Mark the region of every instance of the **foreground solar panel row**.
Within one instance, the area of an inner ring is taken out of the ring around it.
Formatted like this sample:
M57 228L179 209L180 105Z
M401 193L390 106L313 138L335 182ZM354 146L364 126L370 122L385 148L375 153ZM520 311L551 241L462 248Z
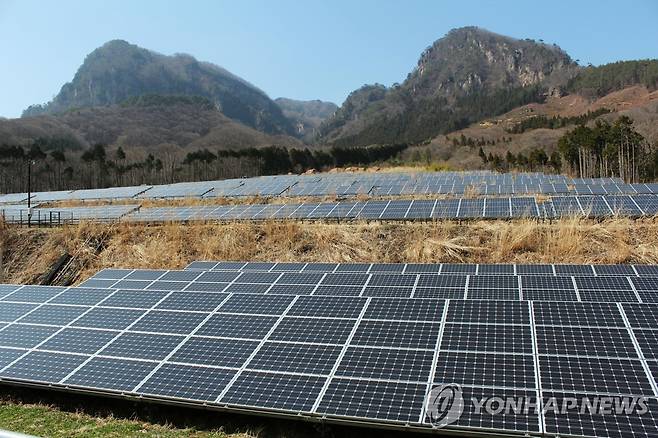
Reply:
M502 414L479 412L468 402L462 415L447 430L528 434L649 437L658 429L656 379L658 375L658 305L638 304L376 298L206 293L209 300L169 291L155 298L147 291L23 286L18 289L4 286L0 303L0 380L8 382L149 398L165 402L184 402L222 409L242 409L339 421L346 420L394 426L430 427L424 408L424 398L435 384L461 384L464 399L517 396L547 402L549 398L626 396L647 398L647 412L609 415L584 415L574 412L539 414L533 410Z
M232 197L255 196L273 197L280 196L353 196L357 195L394 196L416 194L431 194L462 195L466 192L486 196L494 196L518 194L570 194L583 195L616 194L658 194L658 184L625 184L617 178L583 179L574 179L559 175L545 175L540 173L498 174L486 171L473 172L359 173L266 176L252 178L180 183L165 185L125 187L98 189L33 193L32 201L39 202L74 200L147 199L193 197ZM0 203L21 203L27 200L27 193L0 195Z
M81 285L86 287L152 291L166 291L247 293L269 295L298 295L331 296L462 299L511 300L529 299L536 300L599 302L635 302L658 303L658 277L590 276L524 275L443 275L431 274L343 273L324 273L320 271L290 272L226 271L156 271L108 269L98 273Z
M458 199L348 202L290 204L240 204L236 205L145 208L124 217L126 221L158 222L167 221L256 220L277 219L303 219L406 220L467 219L484 218L495 219L518 218L552 218L577 216L594 217L606 217L617 215L633 217L650 216L658 214L658 196L652 195L637 196L608 196L568 197L554 198L538 203L535 198Z
M316 263L294 262L256 262L234 261L193 261L184 270L221 271L301 272L354 273L364 273L415 274L424 273L447 274L492 275L551 275L590 276L653 276L658 277L658 265L632 265L622 264L610 265L540 264L466 264L438 263L434 264L420 263Z

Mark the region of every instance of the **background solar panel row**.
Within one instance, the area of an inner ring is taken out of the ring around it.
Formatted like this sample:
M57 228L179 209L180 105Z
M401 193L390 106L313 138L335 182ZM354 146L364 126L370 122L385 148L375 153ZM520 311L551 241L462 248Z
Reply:
M242 204L234 205L142 208L124 219L129 221L142 222L185 221L206 221L306 219L404 220L465 219L487 218L492 219L525 218L550 218L581 216L596 218L609 217L615 215L634 217L658 214L658 196L652 195L636 196L606 196L556 197L539 203L533 198L524 197L516 198L496 198L474 199L467 198L432 200L377 200L354 202L313 203L291 204Z
M461 196L468 192L471 196L498 196L543 194L550 195L617 195L658 194L658 184L625 184L617 178L574 179L559 175L546 175L539 173L501 174L485 171L465 172L347 173L332 173L309 175L282 175L212 181L190 182L161 185L33 193L34 200L43 202L68 200L119 199L139 198L150 199L195 197L199 198L261 196L265 197L324 196L346 197L360 195L384 196L425 195L435 194ZM27 200L27 193L0 195L0 203L20 203Z
M439 299L271 295L228 293L205 293L206 299L173 291L130 291L111 289L3 286L0 301L0 377L3 381L141 397L163 401L183 401L208 407L244 409L291 415L322 415L328 420L348 420L429 428L422 401L434 384L450 383L462 385L465 400L485 396L565 397L573 394L599 397L610 394L648 397L648 412L642 415L630 413L600 418L551 413L545 418L531 411L497 416L473 410L471 404L451 428L474 432L537 433L644 437L657 426L655 341L658 324L658 305L568 302L448 300Z

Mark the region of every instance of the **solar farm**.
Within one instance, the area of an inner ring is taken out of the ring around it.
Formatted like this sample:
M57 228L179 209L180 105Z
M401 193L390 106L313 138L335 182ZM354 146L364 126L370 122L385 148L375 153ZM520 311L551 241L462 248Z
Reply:
M658 437L658 264L654 261L655 241L645 239L658 211L658 184L626 184L616 179L574 179L557 175L474 172L406 173L290 175L233 180L31 194L32 221L57 237L74 235L86 244L96 227L103 236L115 233L115 240L94 241L93 250L70 251L72 260L88 258L67 281L7 281L0 285L0 383L7 386L105 399L209 410L208 415L239 415L360 430L468 436L575 437ZM501 223L510 231L494 242L513 240L516 223L520 234L542 229L551 250L535 263L528 243L510 243L508 263L497 261L482 241ZM5 230L17 233L15 241L27 240L29 230L20 227L27 213L27 194L0 195ZM585 225L591 243L592 262L577 264L565 250L575 235L571 227L566 234L550 231L566 220ZM622 246L625 255L613 258L598 246L613 240L611 221L624 221L624 236L637 244ZM175 241L166 233L207 244L204 251L181 245L173 255L166 250ZM296 243L304 226L315 227L310 240L335 252L314 252L311 242ZM347 237L359 233L372 242L369 251ZM385 257L372 250L385 239L394 239ZM462 239L477 226L483 234L467 245ZM164 243L154 243L155 256L148 256L148 243L165 235ZM457 237L433 243L446 228ZM49 269L69 269L70 263L45 263ZM440 249L430 252L418 240L426 240ZM272 248L277 232L284 243ZM65 278L52 271L46 278Z
M32 214L36 223L74 223L83 220L141 222L231 221L242 220L395 220L496 219L527 218L548 219L577 216L599 218L613 216L644 217L658 215L658 184L626 184L616 178L576 179L539 173L514 175L485 172L436 172L438 173L344 174L277 176L232 180L59 192L40 192L29 195L34 207ZM141 200L181 200L245 199L250 198L291 201L284 204L259 202L228 205L200 205L151 207L140 205ZM0 215L9 223L25 223L28 217L27 194L0 195ZM64 201L84 201L129 202L123 206L39 207L44 203L56 203ZM294 202L299 197L333 198L332 202ZM423 199L402 199L415 196Z

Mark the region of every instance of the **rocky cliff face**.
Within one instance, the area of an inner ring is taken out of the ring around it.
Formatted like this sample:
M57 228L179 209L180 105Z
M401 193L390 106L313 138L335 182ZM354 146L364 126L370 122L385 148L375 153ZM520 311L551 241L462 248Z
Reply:
M379 85L365 86L351 94L334 116L326 121L320 129L320 140L342 144L358 144L372 142L418 141L484 115L481 108L491 106L493 111L505 112L505 108L497 102L506 99L523 104L527 100L536 100L562 86L578 71L578 67L565 52L558 47L529 40L518 40L473 27L452 30L422 53L416 66L403 83L389 88ZM379 137L375 131L383 132Z
M25 111L23 116L61 113L71 109L117 104L131 97L150 94L169 95L194 95L208 98L227 117L263 132L277 134L295 134L295 129L276 104L265 93L246 81L215 65L198 61L190 55L164 56L121 40L115 40L107 43L88 55L71 82L65 84L55 98L47 104L32 106Z
M337 105L331 102L325 102L318 100L303 101L285 98L278 98L274 100L282 110L284 114L290 121L296 129L298 137L310 140L317 134L317 129L323 121L332 116L337 109Z

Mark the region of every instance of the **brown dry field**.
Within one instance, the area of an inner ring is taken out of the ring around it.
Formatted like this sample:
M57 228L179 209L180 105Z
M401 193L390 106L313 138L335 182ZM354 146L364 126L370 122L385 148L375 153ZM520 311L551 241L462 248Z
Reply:
M110 267L180 269L193 260L243 260L266 261L345 262L569 263L658 263L658 218L635 220L620 218L612 218L601 222L582 219L572 219L549 222L535 220L410 223L331 223L269 222L258 223L133 225L84 223L73 226L33 229L0 226L0 253L2 261L2 282L38 284L62 254L67 252L75 257L68 274L68 281L77 284L101 269Z

